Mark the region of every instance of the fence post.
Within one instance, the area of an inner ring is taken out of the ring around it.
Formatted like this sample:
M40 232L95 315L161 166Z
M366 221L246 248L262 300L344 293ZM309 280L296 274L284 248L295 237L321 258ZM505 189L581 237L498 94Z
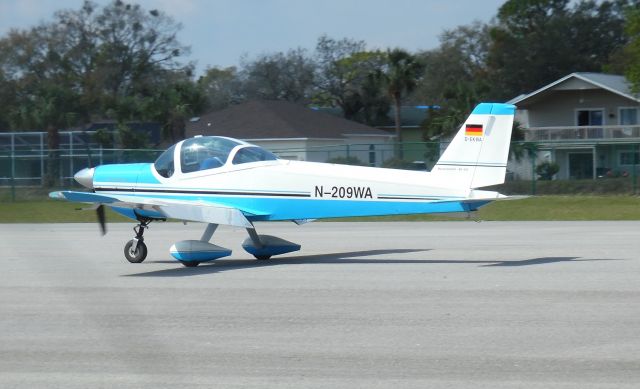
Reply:
M536 193L536 174L535 167L536 157L536 153L531 151L530 155L531 161L531 172L532 176L531 185L531 195L535 195Z
M640 148L637 155L635 151L632 153L633 157L633 187L632 191L633 195L637 195L637 172L636 168L637 160L638 156L640 156ZM636 147L640 146L640 144L635 144Z
M12 202L15 202L16 198L15 177L15 151L12 147L11 154L11 194Z

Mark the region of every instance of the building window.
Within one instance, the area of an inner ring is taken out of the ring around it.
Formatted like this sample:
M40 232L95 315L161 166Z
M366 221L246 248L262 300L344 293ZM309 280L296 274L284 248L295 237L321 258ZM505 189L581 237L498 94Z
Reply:
M602 109L588 109L584 110L577 110L577 126L596 126L603 125L603 119L604 113Z
M619 113L619 124L622 125L634 125L638 124L638 112L637 108L620 108Z
M582 109L576 111L576 120L577 126L600 126L604 124L604 109ZM586 139L603 138L604 133L602 128L589 128L585 129L577 130L576 136L577 138Z
M636 151L637 152L630 151L626 151L624 152L620 152L619 157L620 155L619 159L620 165L635 165L640 163L640 153Z

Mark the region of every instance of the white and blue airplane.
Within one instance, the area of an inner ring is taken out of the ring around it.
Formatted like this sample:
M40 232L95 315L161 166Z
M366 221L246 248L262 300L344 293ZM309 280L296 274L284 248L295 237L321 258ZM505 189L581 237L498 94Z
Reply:
M66 191L52 192L49 197L84 203L93 203L104 235L105 229L104 206L137 221L136 236L125 245L124 254L130 263L143 262L147 255L143 234L149 223L155 220L173 219L208 223L200 240L183 240L171 245L170 254L187 267L231 255L231 250L209 243L219 224L246 228L249 236L241 246L259 260L299 250L300 245L273 236L257 234L254 223L261 221L291 221L301 224L315 219L385 215L471 212L492 201L507 197L498 193L477 189L504 183L515 107L507 104L482 103L475 108L431 171L425 172L283 160L263 148L232 138L213 136L198 136L178 142L159 156L155 163L114 164L82 169L73 178L92 192Z

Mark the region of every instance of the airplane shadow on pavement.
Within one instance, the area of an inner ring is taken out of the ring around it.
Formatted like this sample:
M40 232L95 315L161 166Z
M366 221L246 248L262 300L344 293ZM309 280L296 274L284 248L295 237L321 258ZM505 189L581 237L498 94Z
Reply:
M564 262L576 262L614 260L618 259L580 259L580 257L545 257L521 260L505 261L470 260L431 260L409 259L387 259L357 258L361 257L369 257L378 255L412 253L430 251L430 249L394 249L390 250L371 250L288 257L276 257L269 260L251 260L247 259L239 260L217 260L202 264L198 267L188 268L184 267L175 261L148 261L154 263L161 263L174 264L180 267L174 268L122 275L126 277L181 277L208 274L240 269L248 269L261 267L303 264L477 264L483 267L494 267L498 266L509 267L540 265Z

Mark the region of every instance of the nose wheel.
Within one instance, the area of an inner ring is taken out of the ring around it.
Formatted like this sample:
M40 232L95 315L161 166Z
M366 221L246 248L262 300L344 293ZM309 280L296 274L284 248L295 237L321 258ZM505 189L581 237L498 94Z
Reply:
M145 243L141 241L137 241L134 239L128 241L124 248L124 254L127 260L131 263L139 263L143 262L147 255L147 247Z
M146 218L139 218L139 224L133 228L133 229L136 234L135 238L127 242L124 248L124 254L126 259L131 263L141 263L146 259L147 255L147 247L144 241L143 233L146 228L147 230L149 223L153 220Z

